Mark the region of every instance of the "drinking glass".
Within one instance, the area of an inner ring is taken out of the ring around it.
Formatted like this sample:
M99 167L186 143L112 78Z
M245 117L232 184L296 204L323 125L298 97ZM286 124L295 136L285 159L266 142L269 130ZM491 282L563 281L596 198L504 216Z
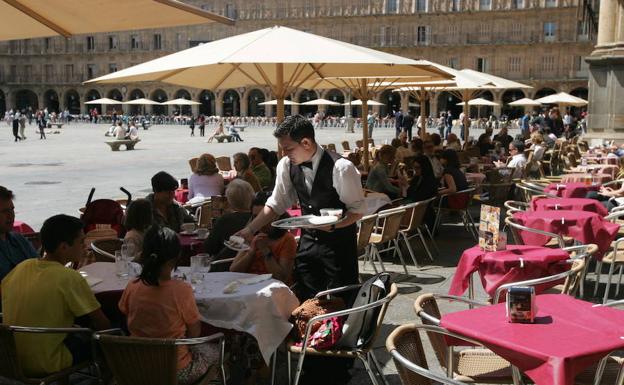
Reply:
M115 263L116 275L123 278L128 277L128 263L127 259L125 259L121 251L122 250L118 250L116 251L115 252Z
M191 280L194 283L201 283L203 280L204 272L205 274L208 270L211 259L209 255L205 254L199 254L194 256L191 256L190 260Z

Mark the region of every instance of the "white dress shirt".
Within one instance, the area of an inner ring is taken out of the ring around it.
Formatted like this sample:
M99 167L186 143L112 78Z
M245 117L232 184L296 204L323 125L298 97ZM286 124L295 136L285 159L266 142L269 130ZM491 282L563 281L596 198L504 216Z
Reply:
M527 160L524 154L516 154L518 155L514 155L507 165L507 167L514 168L515 168L513 176L513 178L521 178L523 174L524 167L526 166Z
M348 211L360 214L366 214L366 206L361 181L361 177L359 172L351 161L341 158L335 161L333 169L333 179L332 183L338 194L340 199L345 205ZM283 157L279 162L276 169L276 184L272 194L268 199L266 203L276 214L281 215L289 208L298 201L298 197L290 176L290 168L291 166L289 157ZM308 193L311 193L314 180L324 151L322 147L317 144L317 149L311 160L312 164L312 169L305 167L302 168L306 186Z

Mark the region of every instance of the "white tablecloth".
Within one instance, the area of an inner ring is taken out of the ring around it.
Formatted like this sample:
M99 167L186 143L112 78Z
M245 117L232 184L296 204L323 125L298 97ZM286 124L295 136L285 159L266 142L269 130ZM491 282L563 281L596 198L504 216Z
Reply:
M230 294L223 294L223 288L233 280L251 277L255 275L241 273L220 272L205 274L202 283L194 284L196 301L203 321L217 327L245 332L256 338L263 358L268 363L272 354L290 332L293 325L287 321L292 312L299 304L298 299L284 283L275 279L271 279L254 284L240 286L237 292ZM84 267L80 270L92 278L98 278L104 280L93 286L92 290L96 293L114 290L122 290L126 287L128 279L118 278L115 274L115 263L98 262ZM188 268L181 267L179 271L188 274Z

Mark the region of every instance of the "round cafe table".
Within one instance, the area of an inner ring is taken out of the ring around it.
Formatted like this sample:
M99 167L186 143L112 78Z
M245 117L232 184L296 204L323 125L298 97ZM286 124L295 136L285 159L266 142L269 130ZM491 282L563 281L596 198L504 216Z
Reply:
M608 210L598 201L594 199L580 198L547 198L535 197L530 204L533 211L567 210L586 211L593 212L603 217L608 215Z
M571 237L584 244L597 244L599 251L596 256L600 261L603 255L609 248L611 243L618 234L619 224L606 221L599 215L595 213L586 211L556 210L551 211L533 211L517 212L513 214L513 218L517 220L518 224L531 228ZM550 239L548 236L521 230L519 234L524 244L538 246L544 246Z
M578 173L573 173L562 176L561 183L576 182L583 182L590 179L593 183L597 183L601 184L612 181L613 177L607 174L600 174Z
M237 291L230 293L223 293L225 287L233 281L258 277L257 275L241 273L220 272L218 273L205 273L202 282L193 284L195 299L201 316L201 320L215 327L240 331L250 334L257 340L260 352L268 365L270 358L292 329L292 325L288 320L293 310L299 305L299 301L286 284L280 281L270 278L257 282L241 283ZM117 292L120 297L128 282L129 278L120 278L115 275L115 263L98 262L82 267L81 272L87 279L97 283L91 285L92 291L97 295L104 292L111 293ZM191 270L187 267L182 267L177 270L182 274L189 275Z
M488 252L483 250L477 245L464 251L459 261L448 292L451 295L462 296L467 288L472 288L472 276L474 272L478 272L484 289L490 297L494 297L496 290L502 285L509 283L544 277L560 273L568 270L570 265L561 262L569 259L569 254L563 250L537 246L517 245L508 245L506 250ZM557 284L557 281L549 284L538 287L539 292Z
M570 182L566 183L552 183L547 186L544 190L544 192L550 195L566 198L585 198L589 191L599 191L600 185L596 184L589 184L578 182Z

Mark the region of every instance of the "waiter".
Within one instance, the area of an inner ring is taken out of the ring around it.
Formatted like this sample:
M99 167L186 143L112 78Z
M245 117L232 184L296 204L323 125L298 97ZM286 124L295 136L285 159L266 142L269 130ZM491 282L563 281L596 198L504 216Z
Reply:
M303 229L295 261L295 274L297 282L295 292L301 301L311 298L318 292L358 282L357 245L357 232L356 223L366 211L360 175L358 171L352 163L333 152L324 151L322 147L316 143L313 124L299 114L286 118L277 128L274 133L285 155L276 166L276 184L272 194L261 213L238 234L250 241L257 231L277 218L299 200L303 215L320 215L320 209L327 208L343 209L343 219L336 224L315 229Z

